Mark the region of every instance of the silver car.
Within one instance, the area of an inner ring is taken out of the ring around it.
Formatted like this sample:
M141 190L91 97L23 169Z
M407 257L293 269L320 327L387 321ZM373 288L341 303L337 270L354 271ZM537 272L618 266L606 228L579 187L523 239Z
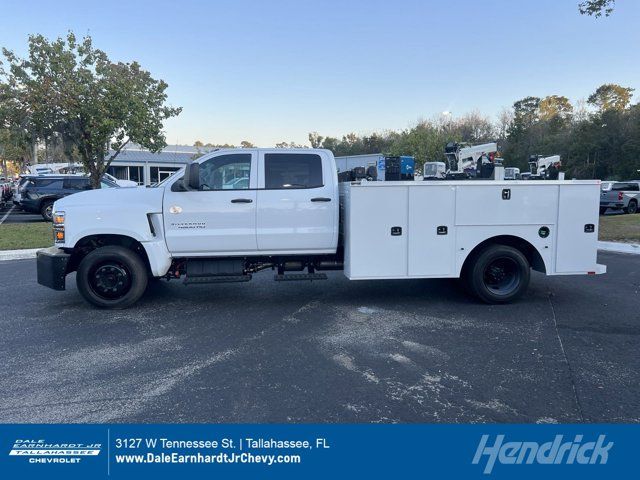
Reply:
M600 214L604 214L608 208L619 210L621 209L626 213L633 214L638 212L638 208L640 201L640 181L629 181L627 182L603 182L601 186L600 207Z

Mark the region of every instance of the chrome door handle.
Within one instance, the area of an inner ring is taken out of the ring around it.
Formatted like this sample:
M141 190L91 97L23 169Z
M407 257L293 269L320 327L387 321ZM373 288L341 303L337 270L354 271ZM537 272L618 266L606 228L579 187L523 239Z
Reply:
M316 197L311 199L312 202L330 202L331 200L331 198L325 197Z
M231 203L252 203L253 201L252 199L240 198L236 199L231 200Z

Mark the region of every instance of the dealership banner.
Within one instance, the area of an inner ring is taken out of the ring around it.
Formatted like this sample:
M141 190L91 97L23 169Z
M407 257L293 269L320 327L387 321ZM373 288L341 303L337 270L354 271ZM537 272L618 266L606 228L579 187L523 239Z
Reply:
M0 425L0 478L40 479L65 478L119 479L166 478L392 478L546 478L621 478L636 470L639 453L640 426L599 424L579 425L319 425L120 425L21 425Z

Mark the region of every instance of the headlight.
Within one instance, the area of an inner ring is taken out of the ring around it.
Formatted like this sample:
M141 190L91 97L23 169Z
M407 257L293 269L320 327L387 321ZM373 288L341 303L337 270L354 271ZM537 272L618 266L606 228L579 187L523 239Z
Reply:
M54 242L57 243L65 243L65 229L64 225L65 217L65 212L54 212L53 216L53 220Z
M56 225L64 225L65 216L65 212L54 212L53 217L53 224Z

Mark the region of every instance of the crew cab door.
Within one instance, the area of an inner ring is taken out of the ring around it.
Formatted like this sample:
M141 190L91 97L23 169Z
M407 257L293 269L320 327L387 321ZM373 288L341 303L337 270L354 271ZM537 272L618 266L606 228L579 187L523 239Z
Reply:
M258 164L259 182L257 196L258 207L257 214L257 237L258 249L262 252L272 252L285 251L288 253L305 252L335 251L337 243L338 206L337 176L335 165L330 156L323 152L277 151L260 151Z
M166 189L163 201L163 212L166 242L169 250L173 255L187 254L208 256L242 254L257 251L256 228L256 214L257 154L255 150L243 150L237 153L220 153L200 163L200 190L180 191L180 178Z

